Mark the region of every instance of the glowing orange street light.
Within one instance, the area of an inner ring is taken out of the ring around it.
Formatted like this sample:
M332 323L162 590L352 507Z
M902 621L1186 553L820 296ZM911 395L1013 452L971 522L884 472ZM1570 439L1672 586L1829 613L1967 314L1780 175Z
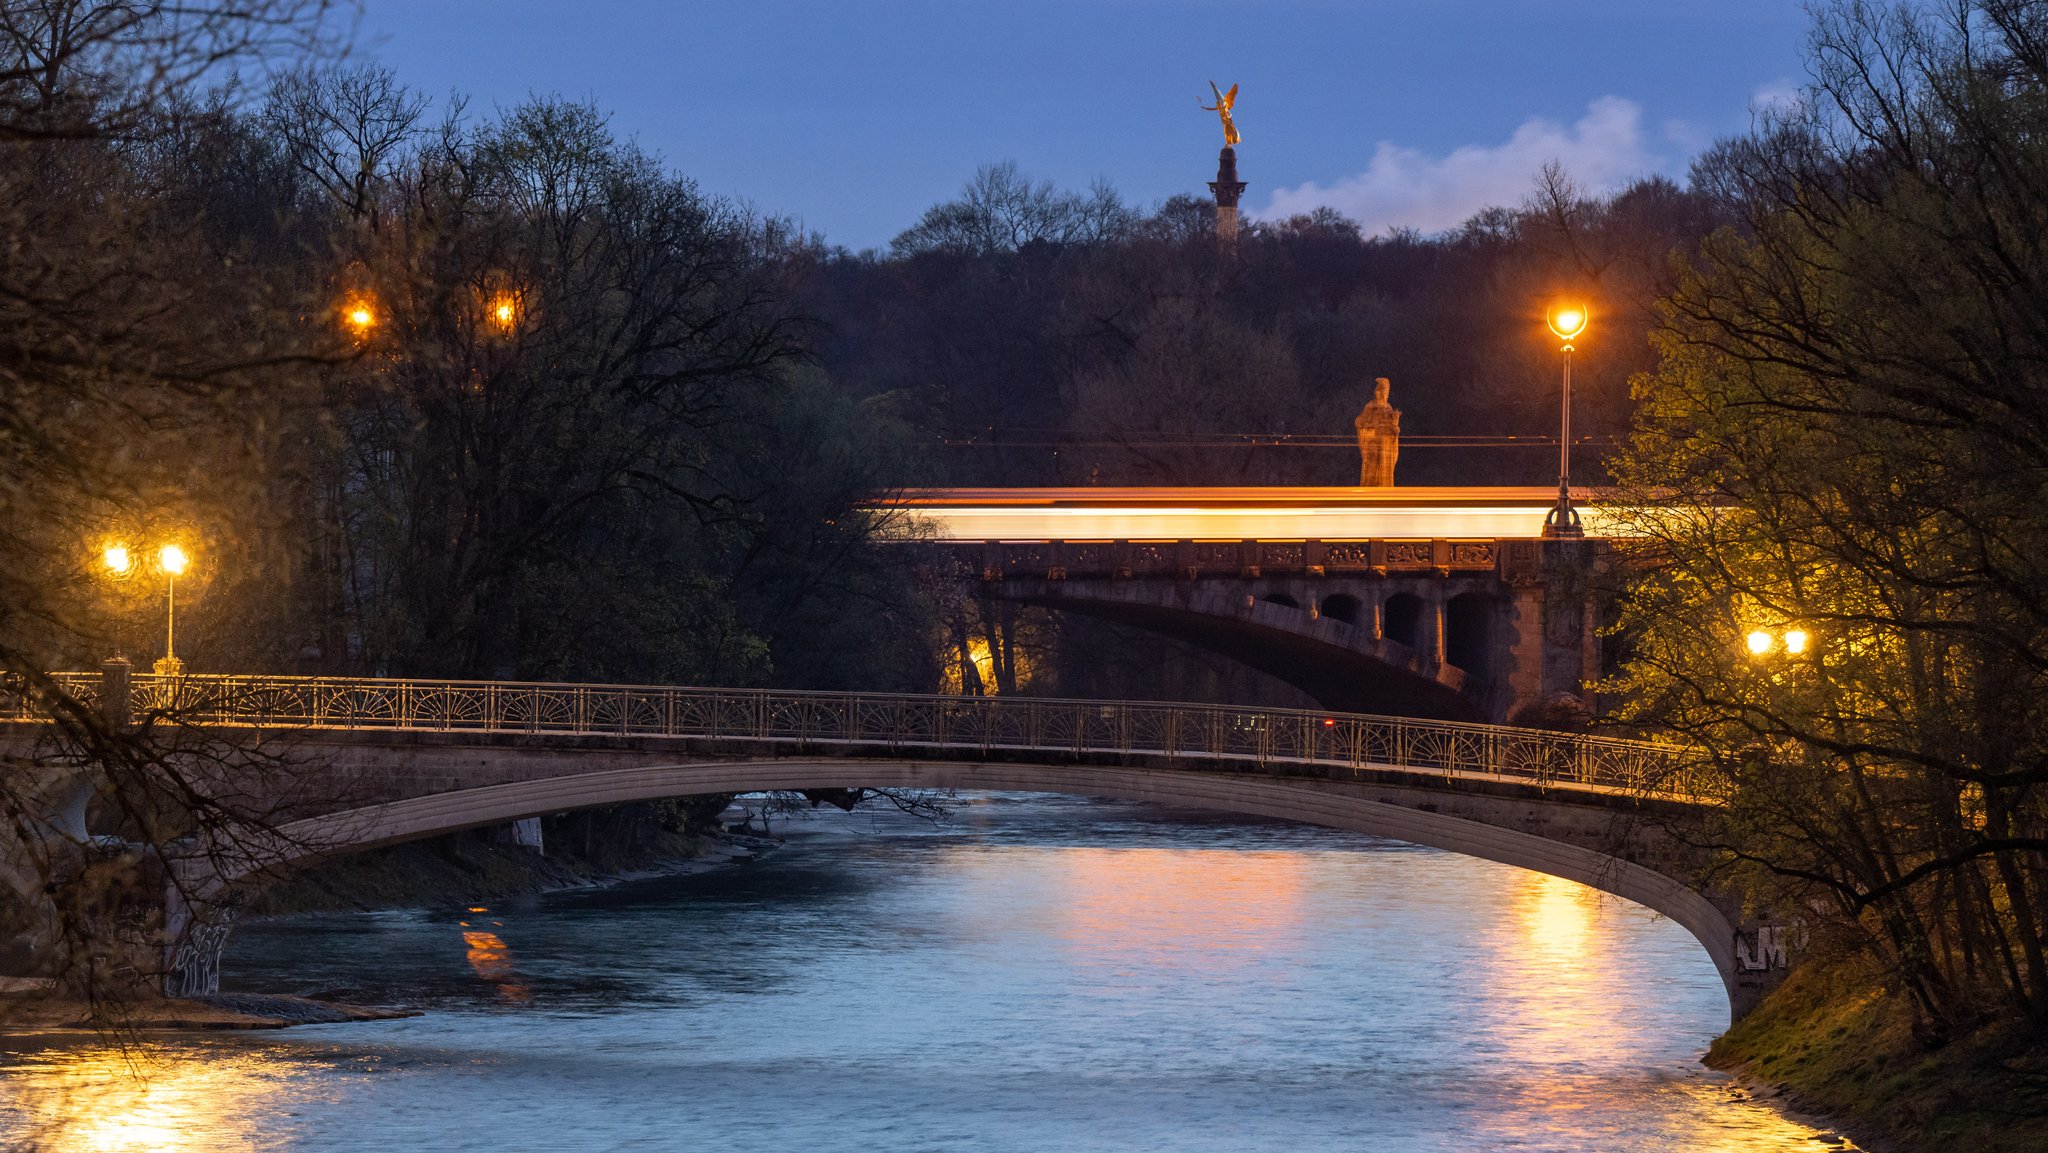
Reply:
M1790 627L1779 633L1764 629L1751 630L1744 638L1747 649L1753 657L1762 658L1782 649L1785 654L1795 656L1805 654L1811 643L1810 634L1802 628Z
M343 320L359 337L364 336L377 324L377 316L369 303L358 301L345 306L343 313Z
M493 299L488 310L489 319L500 328L510 329L516 325L519 315L518 303L515 297L507 294L501 294Z
M161 675L176 675L182 672L182 663L175 657L175 579L187 571L191 563L190 555L177 543L165 543L156 550L156 568L166 578L166 656L155 664L155 671ZM112 543L103 548L101 560L108 574L119 579L134 575L140 567L137 553L124 543Z
M1557 503L1546 517L1544 532L1545 537L1582 537L1583 529L1578 514L1571 504L1569 485L1569 452L1571 437L1571 355L1574 350L1573 342L1585 331L1590 319L1589 309L1582 303L1560 303L1553 306L1546 315L1547 326L1560 339L1563 364L1560 450L1560 477Z
M165 658L157 663L156 670L161 675L176 675L182 672L182 663L175 656L174 644L175 612L175 578L185 572L189 565L189 557L181 547L175 544L165 544L158 551L158 567L166 575L167 637Z

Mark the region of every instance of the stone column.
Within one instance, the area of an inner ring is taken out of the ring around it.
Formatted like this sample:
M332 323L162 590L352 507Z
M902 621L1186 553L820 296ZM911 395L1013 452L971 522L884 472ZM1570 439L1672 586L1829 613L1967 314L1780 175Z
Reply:
M115 657L102 662L99 709L103 718L113 728L125 728L131 723L131 687L132 665L125 657Z
M1600 615L1597 599L1589 589L1582 602L1581 639L1581 696L1590 711L1598 713L1594 685L1600 679L1602 647L1599 631Z
M520 820L513 823L513 843L533 849L537 854L545 855L541 818L535 817Z
M1208 184L1217 203L1216 229L1219 242L1227 247L1234 247L1238 238L1238 207L1241 196L1248 186L1238 179L1234 147L1226 146L1220 152L1217 179Z
M1429 635L1425 639L1433 660L1440 667L1446 660L1446 599L1441 581L1432 584L1430 603Z

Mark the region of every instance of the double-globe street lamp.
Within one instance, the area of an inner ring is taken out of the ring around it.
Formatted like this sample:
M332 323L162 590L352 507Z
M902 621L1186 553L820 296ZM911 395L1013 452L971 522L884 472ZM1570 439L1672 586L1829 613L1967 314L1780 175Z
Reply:
M1766 629L1755 629L1745 635L1745 646L1752 656L1761 659L1781 651L1787 655L1797 656L1806 652L1810 644L1810 636L1803 628L1790 627L1776 633Z
M157 549L154 566L166 578L166 655L154 664L154 671L160 675L177 675L182 672L182 663L175 655L175 579L186 571L190 564L190 557L180 545L168 542ZM125 544L113 544L104 549L102 560L111 575L120 578L132 576L140 569L142 562Z
M1579 516L1572 506L1569 485L1569 453L1571 441L1571 418L1572 396L1571 355L1574 350L1573 341L1584 332L1589 321L1589 311L1583 303L1559 303L1551 307L1546 316L1548 327L1560 340L1563 360L1559 484L1557 501L1546 517L1543 536L1575 538L1584 536Z

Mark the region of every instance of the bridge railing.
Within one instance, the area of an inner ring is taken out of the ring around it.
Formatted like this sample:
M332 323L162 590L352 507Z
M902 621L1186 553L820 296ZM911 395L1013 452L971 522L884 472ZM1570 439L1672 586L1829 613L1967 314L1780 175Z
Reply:
M137 675L130 680L130 716L174 716L182 722L277 728L702 739L822 750L849 746L893 752L1036 752L1060 755L1199 759L1251 765L1319 765L1358 771L1381 766L1438 775L1521 779L1549 787L1630 791L1703 799L1673 749L1644 742L1507 727L1360 714L1172 703L483 681L265 676ZM102 685L97 673L61 674L60 685L79 698L94 701Z

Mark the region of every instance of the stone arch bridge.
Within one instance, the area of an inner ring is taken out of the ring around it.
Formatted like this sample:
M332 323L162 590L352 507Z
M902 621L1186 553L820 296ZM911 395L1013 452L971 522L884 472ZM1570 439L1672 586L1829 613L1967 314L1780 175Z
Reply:
M1221 653L1285 681L1332 709L1499 722L1530 716L1566 695L1593 710L1592 684L1603 674L1601 623L1612 540L1625 521L1596 506L1585 509L1589 538L1547 541L1540 534L1556 490L1533 488L1111 488L910 490L870 506L892 546L926 549L991 596L1131 624Z
M262 748L291 767L260 786L247 779L226 784L246 795L268 790L271 818L263 826L219 832L168 853L165 907L155 941L166 989L195 993L217 987L220 946L239 890L306 862L453 831L602 805L697 794L880 787L1049 791L1155 802L1297 821L1411 841L1571 879L1649 906L1691 931L1721 973L1735 1015L1746 1012L1784 973L1783 928L1746 915L1735 896L1712 885L1708 861L1667 834L1665 821L1705 802L1664 750L1639 743L1490 726L1377 716L1160 703L374 679L125 676L69 676L68 692L96 700L116 723L173 718L197 731ZM77 813L47 816L52 835L86 841L82 798ZM40 738L35 718L20 715L0 738L18 749Z

